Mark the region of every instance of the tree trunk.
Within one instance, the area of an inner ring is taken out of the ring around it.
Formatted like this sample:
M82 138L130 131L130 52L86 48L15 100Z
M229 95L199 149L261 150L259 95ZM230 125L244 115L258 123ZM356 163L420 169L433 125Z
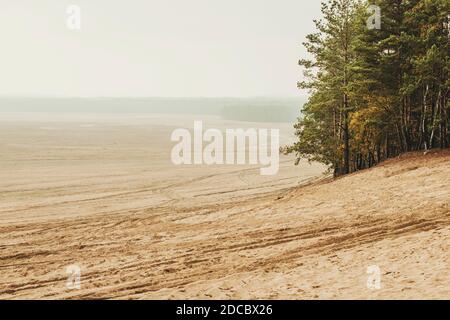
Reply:
M349 161L350 157L349 142L349 132L348 105L348 99L347 94L344 94L344 103L343 120L344 124L343 125L343 129L344 151L344 174L346 174L350 173L350 165Z
M439 90L438 96L436 100L436 105L433 104L432 118L431 121L432 119L431 125L432 123L432 130L431 132L429 144L430 148L432 148L434 147L434 143L435 123L439 109L439 102L441 99L441 90Z
M440 100L440 121L441 119L440 126L440 148L443 149L447 147L447 122L448 124L447 114L445 108L445 96L447 95L443 94Z

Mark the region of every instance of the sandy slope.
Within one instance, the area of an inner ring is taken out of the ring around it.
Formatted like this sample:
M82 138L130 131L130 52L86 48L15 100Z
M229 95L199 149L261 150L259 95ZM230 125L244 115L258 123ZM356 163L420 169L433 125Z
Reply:
M196 298L248 298L303 299L326 298L417 298L450 299L450 293L450 187L450 152L411 155L390 161L378 167L334 181L321 180L302 187L294 187L286 182L295 184L319 177L320 168L310 170L308 175L293 181L290 169L275 181L258 181L253 168L237 170L214 168L211 174L180 171L175 177L158 180L154 172L143 172L143 166L128 162L126 167L105 160L104 167L69 165L74 170L67 174L67 158L71 151L58 149L51 157L65 155L65 163L56 165L45 160L31 164L12 164L2 157L4 164L19 166L15 171L1 171L2 179L0 210L0 298L131 298L135 299ZM82 267L81 290L66 289L66 266L76 264ZM367 266L378 265L381 270L381 290L367 289ZM161 183L145 185L142 176ZM106 160L114 158L115 152L104 151ZM51 178L38 181L44 170ZM131 151L135 159L139 153L137 147ZM242 184L239 192L233 192L238 182ZM34 165L39 168L39 174L30 169Z

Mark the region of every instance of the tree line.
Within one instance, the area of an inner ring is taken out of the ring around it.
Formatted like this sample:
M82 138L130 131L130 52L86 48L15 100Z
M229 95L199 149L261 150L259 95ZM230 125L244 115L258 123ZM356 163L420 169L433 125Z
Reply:
M310 90L310 98L303 107L302 114L295 126L298 142L284 148L284 152L297 154L297 162L302 158L325 163L333 169L336 176L371 167L377 163L405 152L450 147L450 131L449 127L450 107L448 100L450 83L448 76L450 68L450 42L449 29L450 0L330 0L322 4L322 19L314 21L318 32L308 35L304 45L312 58L298 61L304 70L305 81L298 82L299 88Z

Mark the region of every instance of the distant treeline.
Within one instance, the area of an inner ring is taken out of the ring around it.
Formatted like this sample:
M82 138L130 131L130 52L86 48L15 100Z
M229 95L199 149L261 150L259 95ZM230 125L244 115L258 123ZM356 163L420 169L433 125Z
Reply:
M311 97L303 109L303 116L295 126L298 142L286 148L286 152L295 152L298 159L304 157L330 165L334 170L335 176L370 167L386 159L409 151L448 147L450 143L449 121L450 117L449 93L450 49L449 22L450 0L331 0L322 5L323 19L315 21L317 32L308 36L304 45L313 58L299 62L305 69L306 81L299 83L299 88L310 89Z
M233 120L253 122L270 122L293 123L298 115L301 106L273 105L247 105L245 106L234 106L224 107L222 111L222 118L228 120Z
M143 113L202 115L208 115L222 117L229 120L263 122L294 122L300 109L307 99L297 98L66 98L44 97L0 97L0 112L34 112L67 113Z
M193 98L124 98L118 97L92 98L38 97L0 97L0 111L15 112L39 112L62 113L144 113L177 114L195 114L220 115L222 109L224 104L233 102L225 99Z

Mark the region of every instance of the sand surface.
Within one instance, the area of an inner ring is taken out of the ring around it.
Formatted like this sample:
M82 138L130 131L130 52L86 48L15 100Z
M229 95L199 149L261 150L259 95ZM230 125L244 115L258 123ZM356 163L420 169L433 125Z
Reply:
M0 299L110 298L115 299L322 299L410 299L415 298L450 299L450 187L450 152L411 155L390 161L378 167L334 181L323 174L324 166L303 162L295 168L292 157L281 157L281 170L276 177L259 176L259 166L173 166L170 161L170 133L174 128L192 125L195 118L133 115L45 115L1 114L0 123ZM234 123L213 118L203 119L206 126L220 128L253 126L281 128L283 144L293 140L290 125ZM80 289L68 289L66 268L70 265L81 266ZM375 265L381 270L381 289L367 288L367 267Z

